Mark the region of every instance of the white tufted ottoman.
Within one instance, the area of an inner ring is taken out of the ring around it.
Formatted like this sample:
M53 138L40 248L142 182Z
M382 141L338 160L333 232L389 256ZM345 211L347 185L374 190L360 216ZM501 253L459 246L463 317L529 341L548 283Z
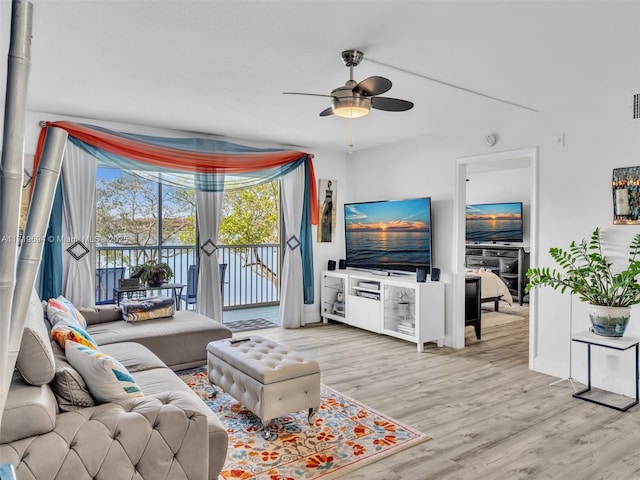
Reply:
M207 347L208 376L210 381L223 389L260 418L265 426L271 419L309 408L309 419L320 406L320 365L314 360L307 358L294 350L258 336L251 336L248 340L240 343L231 343L229 339L210 342Z

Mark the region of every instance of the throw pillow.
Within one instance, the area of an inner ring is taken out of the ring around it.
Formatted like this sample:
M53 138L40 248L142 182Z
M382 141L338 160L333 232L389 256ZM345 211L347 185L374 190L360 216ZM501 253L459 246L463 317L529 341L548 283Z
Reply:
M81 375L67 361L63 350L55 343L52 344L56 366L54 379L49 384L56 397L60 411L67 412L94 406L95 404L87 387Z
M175 314L174 299L170 297L162 296L148 297L132 300L121 301L122 317L126 322L135 322L153 319L170 317Z
M97 344L89 334L83 329L75 325L69 324L64 321L58 321L51 331L51 337L59 344L62 349L65 349L65 343L70 340L85 346L94 350L98 350Z
M97 402L105 403L135 397L142 397L143 393L140 388L125 367L112 357L104 353L89 348L72 341L67 341L65 349L67 360L81 375L93 397Z
M43 313L40 302L34 289L27 311L20 347L16 362L16 366L27 383L38 386L48 383L53 379L55 372L55 362L50 340L49 333L43 318Z
M60 321L65 321L70 324L74 324L84 329L87 327L87 323L83 316L73 304L73 303L61 295L54 299L50 299L47 303L47 316L52 327Z

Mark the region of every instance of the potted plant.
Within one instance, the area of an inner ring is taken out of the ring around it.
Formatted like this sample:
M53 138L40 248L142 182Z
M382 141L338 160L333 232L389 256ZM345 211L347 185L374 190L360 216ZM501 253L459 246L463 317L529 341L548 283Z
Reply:
M139 277L143 283L150 287L156 287L162 285L167 280L171 279L173 276L172 270L167 263L158 263L154 260L150 260L145 263L140 265L136 265L132 270L132 277Z
M530 268L527 273L529 280L526 291L538 286L549 286L563 293L568 290L572 294L577 294L580 299L590 305L589 317L592 323L594 333L605 336L618 337L623 335L630 317L630 306L640 303L640 285L637 280L640 270L640 234L635 235L629 247L628 265L625 269L616 273L612 271L612 262L608 261L602 250L599 228L595 228L588 243L584 238L580 243L572 242L568 250L554 247L549 250L550 255L559 265L563 271L548 268Z

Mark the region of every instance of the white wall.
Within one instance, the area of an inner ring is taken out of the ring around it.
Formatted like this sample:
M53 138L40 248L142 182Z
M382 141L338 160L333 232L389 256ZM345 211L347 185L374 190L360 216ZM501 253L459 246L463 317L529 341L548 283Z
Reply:
M579 240L589 235L595 226L604 227L610 241L624 240L640 230L638 226L612 226L612 205L611 180L613 167L640 165L640 125L629 121L629 104L631 97L625 93L598 99L592 98L583 105L570 105L560 110L534 113L515 121L510 119L463 130L418 138L412 141L356 153L349 159L348 174L351 188L349 201L429 195L433 200L434 265L441 268L447 285L446 343L451 344L452 317L451 288L453 214L452 209L455 181L455 162L457 158L539 146L538 252L532 253L532 263L538 258L540 266L554 266L547 250L552 246L568 246L571 240ZM538 312L536 338L538 347L534 354L534 370L564 378L569 372L569 336L570 320L574 332L587 329L589 322L578 301L547 289L538 291ZM585 360L574 347L573 377L584 377ZM628 334L640 336L640 309L634 308ZM482 139L490 132L498 132L500 141L492 149L484 145ZM556 146L555 136L565 133L565 147ZM573 302L573 318L570 318L570 306ZM600 380L607 384L604 373Z
M529 245L530 227L529 229L531 193L531 168L509 168L508 169L467 173L466 192L466 204L498 203L507 202L523 202L523 244Z
M314 152L314 167L317 180L324 179L337 180L337 189L335 182L333 186L334 192L334 205L336 209L336 225L333 242L317 242L317 227L313 227L314 249L315 295L315 303L311 305L305 305L305 321L308 323L320 321L320 294L321 272L327 269L328 260L335 260L337 265L339 259L344 258L345 247L344 242L344 213L343 205L349 193L350 182L347 176L347 169L344 154L332 152ZM320 209L324 199L324 192L318 191L319 199L318 205Z

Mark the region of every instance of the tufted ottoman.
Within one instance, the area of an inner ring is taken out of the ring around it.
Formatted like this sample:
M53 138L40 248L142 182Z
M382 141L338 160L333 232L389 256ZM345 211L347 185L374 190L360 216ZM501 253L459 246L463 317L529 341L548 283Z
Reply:
M250 336L247 340L236 343L228 339L210 342L207 347L208 376L210 381L232 396L260 418L265 426L271 419L309 408L309 419L320 406L320 365L314 360L307 358L295 350L258 336Z

